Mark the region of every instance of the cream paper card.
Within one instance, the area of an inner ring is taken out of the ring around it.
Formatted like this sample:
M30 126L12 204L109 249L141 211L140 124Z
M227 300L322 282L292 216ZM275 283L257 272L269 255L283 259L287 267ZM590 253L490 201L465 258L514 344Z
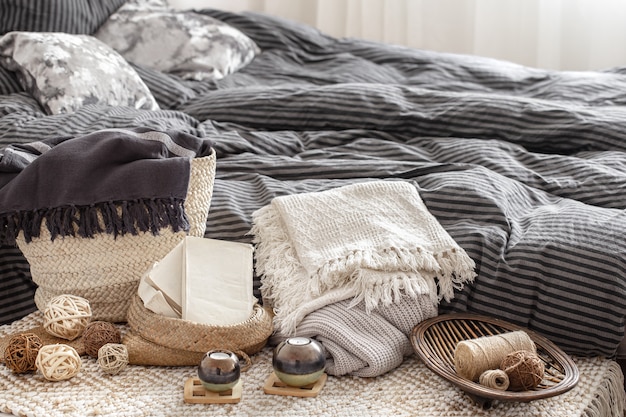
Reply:
M188 237L185 241L186 245L184 266L186 270L183 276L182 318L188 320L201 323L216 325L230 325L242 322L250 318L254 303L252 291L253 281L253 249L252 245L241 243L195 237Z
M150 293L145 289L144 305L147 300L164 315L171 316L172 312L180 312L182 319L212 325L231 325L247 320L251 316L255 300L252 293L253 277L253 246L249 244L188 236L151 269L144 279L157 293ZM163 306L163 298L170 307Z

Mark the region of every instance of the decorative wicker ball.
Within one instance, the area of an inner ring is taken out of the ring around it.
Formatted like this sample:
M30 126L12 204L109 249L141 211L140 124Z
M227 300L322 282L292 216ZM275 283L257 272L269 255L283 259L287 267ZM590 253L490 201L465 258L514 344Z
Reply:
M53 344L41 347L36 359L36 365L39 372L49 381L59 381L69 379L78 374L81 368L81 360L79 355L73 347L65 344Z
M107 343L98 350L98 358L97 362L101 369L105 372L113 375L117 374L125 368L129 364L129 359L127 347L123 344L115 343Z
M87 326L83 333L83 342L86 353L91 357L98 358L98 352L101 347L108 343L113 343L117 344L121 343L121 334L119 329L112 323L103 321L94 321Z
M503 360L501 364L501 369L505 371L509 378L509 390L516 391L530 390L536 388L541 382L543 378L545 369L543 361L534 353L529 351L522 350L508 354Z
M82 334L92 317L92 312L90 306L89 301L81 297L69 294L62 294L51 299L46 306L43 314L44 318L44 327L46 331L52 335L69 340L73 340Z
M36 371L36 359L39 351L42 346L42 342L39 336L33 333L23 333L14 335L10 338L4 352L4 360L7 367L17 374Z

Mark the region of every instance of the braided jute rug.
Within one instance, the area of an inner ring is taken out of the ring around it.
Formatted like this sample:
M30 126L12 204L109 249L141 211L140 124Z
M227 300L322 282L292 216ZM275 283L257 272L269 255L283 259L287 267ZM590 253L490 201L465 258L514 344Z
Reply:
M129 366L117 375L109 375L100 370L95 359L83 355L81 372L70 380L49 383L40 373L15 375L5 365L0 365L0 412L21 416L169 416L413 416L436 417L440 416L575 417L623 416L625 401L622 372L616 362L600 358L574 358L581 374L579 384L568 392L556 397L524 403L494 402L490 409L485 410L478 406L458 388L432 372L413 355L393 371L376 378L330 377L317 397L307 398L264 394L263 386L272 369L270 348L266 348L252 357L253 365L242 375L243 391L241 401L235 404L188 404L183 401L183 389L186 379L196 376L196 367L157 367ZM0 338L41 325L41 314L36 312L10 325L0 326Z

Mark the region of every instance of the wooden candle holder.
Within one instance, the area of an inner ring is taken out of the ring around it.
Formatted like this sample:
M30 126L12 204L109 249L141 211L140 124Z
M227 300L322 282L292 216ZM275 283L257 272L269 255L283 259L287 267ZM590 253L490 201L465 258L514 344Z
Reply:
M242 382L241 380L231 389L221 392L215 392L207 390L202 384L199 378L190 378L185 382L184 391L184 402L196 404L219 404L236 403L241 400L242 392Z
M327 374L324 372L316 382L300 387L289 386L279 379L273 371L267 379L263 388L266 394L275 395L280 395L302 397L316 397L319 393L325 384L327 379Z

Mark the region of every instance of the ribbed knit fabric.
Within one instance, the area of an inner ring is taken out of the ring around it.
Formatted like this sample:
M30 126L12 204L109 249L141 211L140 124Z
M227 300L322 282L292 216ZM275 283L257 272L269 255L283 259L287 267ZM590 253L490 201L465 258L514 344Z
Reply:
M285 334L294 334L298 324L307 314L329 304L352 298L351 306L363 302L366 312L399 300L403 294L413 297L428 294L434 304L441 299L451 300L455 288L474 278L474 262L456 243L429 212L420 197L415 186L405 181L373 181L349 185L321 192L306 193L274 198L270 204L253 213L253 226L251 232L257 245L257 272L262 275L262 293L265 301L271 304L276 312L275 327Z
M374 377L394 369L402 363L405 357L414 353L409 338L412 328L423 320L437 315L437 309L428 295L422 295L415 298L404 296L397 302L367 312L363 303L350 307L348 299L325 306L307 315L298 326L296 336L313 337L322 343L329 357L326 364L326 373L333 375L352 375L364 377ZM272 343L277 343L283 338L278 334L272 339Z

